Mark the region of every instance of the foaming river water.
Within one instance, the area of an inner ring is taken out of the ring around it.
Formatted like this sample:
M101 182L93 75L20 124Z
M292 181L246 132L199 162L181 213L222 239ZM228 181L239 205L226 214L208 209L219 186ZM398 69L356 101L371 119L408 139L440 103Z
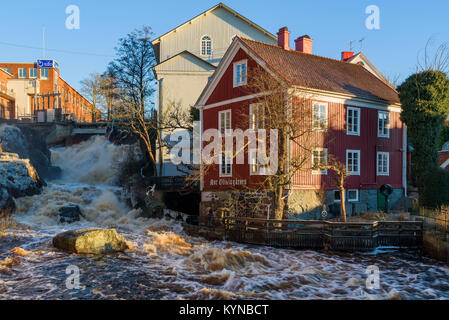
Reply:
M16 230L4 239L0 238L0 299L449 299L449 267L436 261L412 252L382 251L365 254L353 254L287 250L245 245L227 242L214 242L186 235L178 222L140 218L139 211L127 208L122 198L121 188L113 186L119 165L126 157L129 147L110 144L103 138L97 137L83 143L69 148L52 150L52 161L63 169L62 180L51 182L41 195L19 199ZM132 249L117 254L101 256L69 254L52 248L52 237L63 231L86 227L115 227L128 241ZM68 203L78 204L87 218L69 225L59 223L57 217L58 208ZM77 266L80 271L80 290L66 288L67 266ZM380 289L368 289L366 285L367 267L376 265L380 272Z

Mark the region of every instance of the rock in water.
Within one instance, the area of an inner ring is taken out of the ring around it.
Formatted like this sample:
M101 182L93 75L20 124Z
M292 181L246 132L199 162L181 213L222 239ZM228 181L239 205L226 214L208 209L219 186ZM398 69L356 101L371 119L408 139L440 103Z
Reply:
M88 229L82 229L69 231L59 234L53 238L53 246L59 249L73 253L84 254L101 254L117 252L126 250L128 247L123 237L117 233L115 229L110 229L90 228Z
M79 206L74 204L69 204L69 205L59 208L59 212L60 222L63 223L72 223L78 221L80 221L80 218L84 216L81 211Z
M6 189L11 196L16 198L25 196L29 196L39 194L45 183L39 176L35 169L28 159L20 159L17 154L2 152L0 154L0 189Z

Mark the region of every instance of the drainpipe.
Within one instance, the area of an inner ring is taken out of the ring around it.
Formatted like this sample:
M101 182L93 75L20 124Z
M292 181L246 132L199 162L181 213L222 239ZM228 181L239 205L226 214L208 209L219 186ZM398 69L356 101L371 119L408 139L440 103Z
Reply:
M408 146L407 139L407 127L404 122L403 127L403 146L402 151L403 155L402 164L402 168L403 176L402 176L404 192L404 196L406 197L408 196L407 184L407 144Z

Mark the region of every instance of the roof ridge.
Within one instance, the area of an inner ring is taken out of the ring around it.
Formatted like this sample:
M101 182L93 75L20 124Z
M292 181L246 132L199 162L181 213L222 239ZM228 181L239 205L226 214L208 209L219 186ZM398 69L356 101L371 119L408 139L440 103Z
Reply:
M256 43L270 47L276 48L283 51L283 52L295 54L300 55L304 55L311 56L322 59L331 61L332 62L337 62L342 63L353 66L355 68L360 68L365 72L366 72L372 77L379 81L385 86L397 94L399 94L396 89L393 88L381 79L371 73L371 72L361 65L352 63L346 61L338 60L332 58L321 56L314 54L310 54L294 50L286 50L279 46L277 46L265 43L258 41L245 38L242 38L238 37L244 41L247 41ZM363 52L359 52L357 55L362 53Z
M242 40L246 40L264 45L276 48L284 51L287 52L300 55L306 55L324 59L329 60L334 62L347 63L345 64L356 65L345 61L339 60L327 57L314 54L305 53L300 51L292 50L286 50L279 46L273 45L258 41L245 38L241 38Z

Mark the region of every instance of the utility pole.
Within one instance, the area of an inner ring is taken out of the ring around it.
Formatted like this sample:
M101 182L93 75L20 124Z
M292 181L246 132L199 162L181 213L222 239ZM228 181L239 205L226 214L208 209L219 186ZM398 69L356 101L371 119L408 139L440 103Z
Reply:
M45 26L43 26L42 31L42 44L43 54L42 59L45 59Z

